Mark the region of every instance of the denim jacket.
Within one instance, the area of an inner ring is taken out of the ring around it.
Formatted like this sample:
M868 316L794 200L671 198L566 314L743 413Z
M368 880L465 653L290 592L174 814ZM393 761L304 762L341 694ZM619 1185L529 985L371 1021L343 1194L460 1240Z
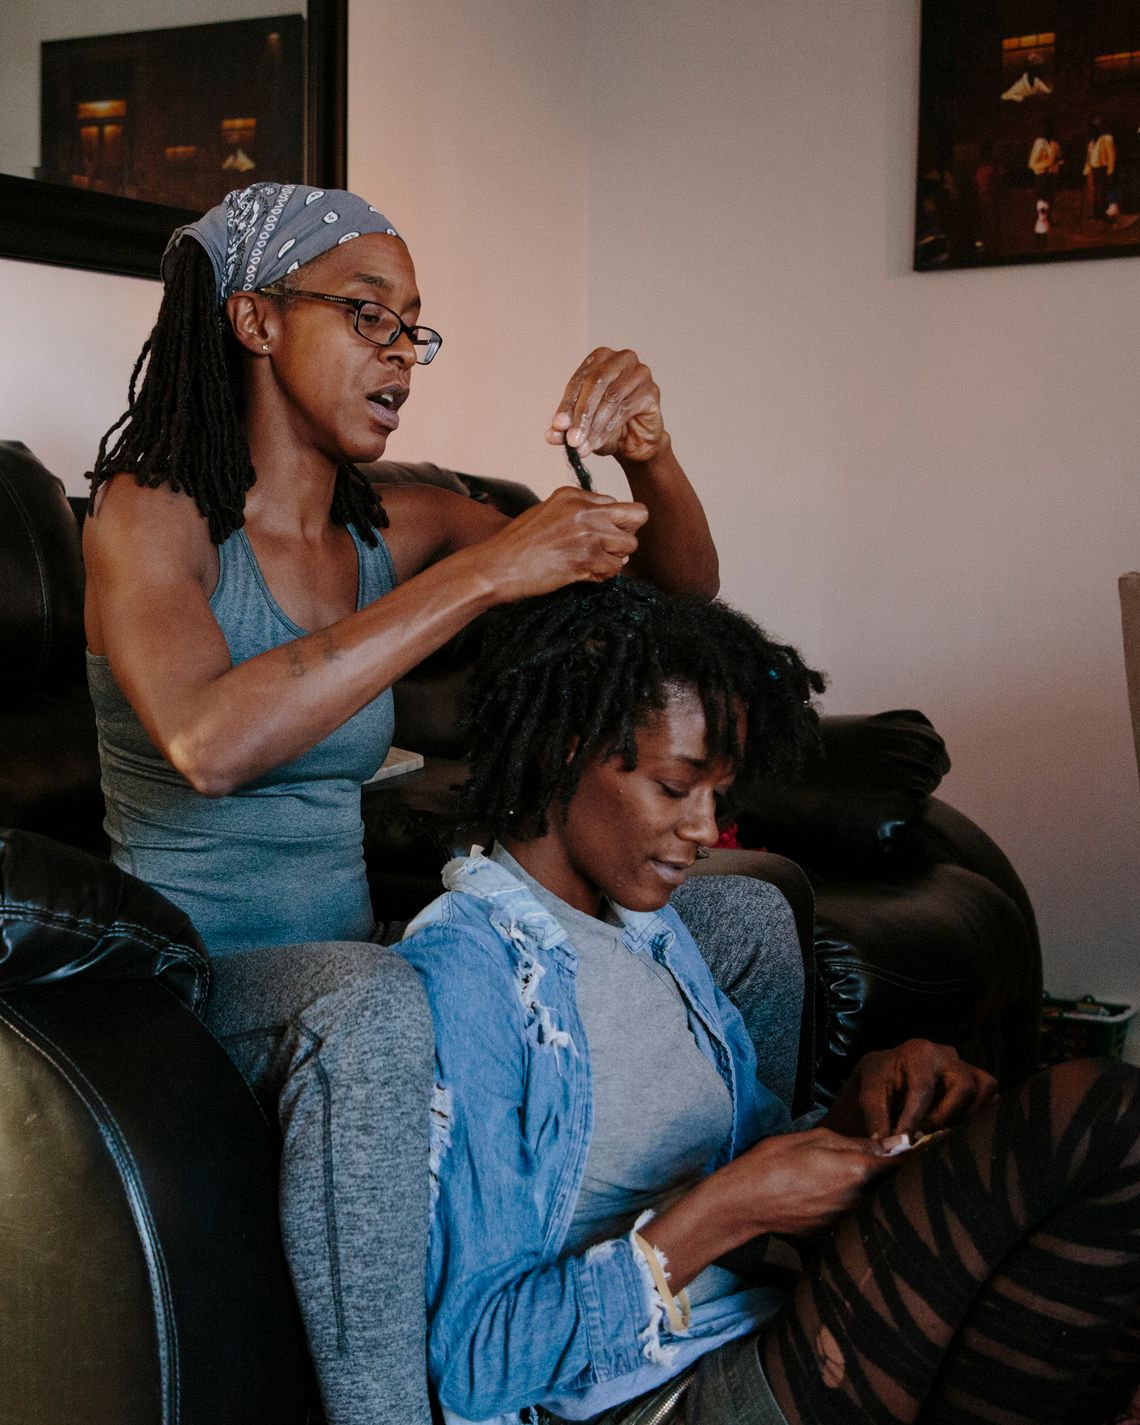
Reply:
M472 856L451 861L443 873L447 891L413 921L398 948L424 978L435 1027L437 1068L431 1127L432 1218L427 1275L430 1374L448 1422L513 1422L531 1404L540 1403L566 1418L584 1418L660 1385L710 1349L754 1329L773 1314L782 1298L771 1288L752 1288L695 1307L688 1331L673 1334L647 1264L627 1237L604 1241L575 1256L559 1257L581 1188L593 1123L590 1055L575 999L576 954L563 928L508 871L473 848ZM721 1166L763 1137L790 1127L786 1107L757 1081L755 1051L738 1013L716 987L696 946L673 909L641 914L616 907L627 947L667 967L684 997L695 1042L719 1072L733 1099L733 1128L707 1170Z

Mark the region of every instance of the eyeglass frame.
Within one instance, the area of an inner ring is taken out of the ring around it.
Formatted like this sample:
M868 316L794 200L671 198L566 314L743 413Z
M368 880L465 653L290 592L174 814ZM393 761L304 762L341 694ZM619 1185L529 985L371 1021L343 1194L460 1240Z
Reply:
M416 352L416 364L430 364L442 347L443 336L434 329L424 326L412 326L404 322L397 312L374 299L356 298L288 287L277 283L272 283L257 290L265 294L287 298L297 297L320 300L353 308L353 330L365 341L381 350L387 349L403 335L407 335ZM360 331L359 322L361 311L366 306L376 306L389 313L398 323L397 328L386 341L377 341ZM416 342L416 332L425 332L435 339L435 348L425 360L421 361L418 354L421 345L430 346L432 341Z

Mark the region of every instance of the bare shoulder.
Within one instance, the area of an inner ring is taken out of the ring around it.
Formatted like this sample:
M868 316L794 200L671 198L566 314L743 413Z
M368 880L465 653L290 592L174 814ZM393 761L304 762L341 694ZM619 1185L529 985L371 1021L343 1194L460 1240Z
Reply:
M166 610L183 619L202 612L217 580L218 556L209 536L208 524L190 497L163 487L141 487L131 473L119 473L97 491L94 509L84 524L83 555L87 574L84 607L88 648L102 654L117 630L134 626L140 620L152 622L168 616Z
M492 507L451 490L428 484L408 483L381 487L382 501L389 520L384 536L400 579L405 580L442 557L493 535L507 523L507 517Z
M200 579L208 577L214 562L207 523L191 497L166 486L152 487L141 485L131 473L121 473L114 476L97 491L93 510L84 525L84 555L90 571L97 577L108 562L135 569L153 561L166 569L192 573Z

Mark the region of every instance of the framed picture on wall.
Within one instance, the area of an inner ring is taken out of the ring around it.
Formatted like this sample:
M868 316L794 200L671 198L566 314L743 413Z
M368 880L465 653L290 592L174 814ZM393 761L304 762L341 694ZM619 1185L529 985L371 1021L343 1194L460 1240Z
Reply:
M1140 0L922 0L919 137L916 191L914 266L921 271L1140 254Z
M197 217L228 191L261 178L289 178L324 187L344 187L346 162L347 0L231 0L221 21L216 0L151 0L146 6L108 5L105 0L4 0L0 7L0 90L7 120L0 128L0 256L158 279L160 256L172 229ZM128 15L138 29L128 32L112 22Z
M304 161L304 16L281 14L261 18L61 39L41 44L41 162L33 176L44 182L202 211L214 205L231 189L264 176L302 173Z

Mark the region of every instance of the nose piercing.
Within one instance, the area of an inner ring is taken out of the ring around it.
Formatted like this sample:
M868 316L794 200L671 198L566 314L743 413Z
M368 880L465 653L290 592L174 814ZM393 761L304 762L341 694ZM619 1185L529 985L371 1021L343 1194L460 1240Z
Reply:
M709 848L701 846L696 849L696 859L707 859L710 854Z

